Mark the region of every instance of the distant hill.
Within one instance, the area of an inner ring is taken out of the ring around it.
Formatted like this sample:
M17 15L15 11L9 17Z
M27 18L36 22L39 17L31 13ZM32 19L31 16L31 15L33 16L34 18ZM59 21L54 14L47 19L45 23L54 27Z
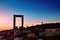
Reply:
M60 23L45 23L47 24L37 25L29 27L30 28L45 28L43 29L50 28L60 28Z
M25 29L32 29L39 28L40 30L40 28L44 29L51 28L60 28L60 23L48 23L44 24L38 25L28 27L26 28L22 28ZM20 31L22 29L20 26ZM13 30L13 29L12 28L12 30ZM5 29L5 31L6 31L6 30Z

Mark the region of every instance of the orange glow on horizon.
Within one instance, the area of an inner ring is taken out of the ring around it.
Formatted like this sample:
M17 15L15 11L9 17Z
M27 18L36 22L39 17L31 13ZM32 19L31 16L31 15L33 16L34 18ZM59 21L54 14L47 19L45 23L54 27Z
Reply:
M13 29L13 25L12 24L8 25L10 24L6 25L0 25L0 30L6 30ZM33 25L34 26L38 24L39 24L40 26L41 22L26 22L25 24L24 22L24 27L28 27L27 26L29 27ZM48 23L50 22L43 22L43 24ZM8 21L8 23L9 23L9 22ZM54 22L53 21L53 23L54 23ZM7 23L6 22L6 24L7 24ZM19 24L18 23L18 25L19 25Z

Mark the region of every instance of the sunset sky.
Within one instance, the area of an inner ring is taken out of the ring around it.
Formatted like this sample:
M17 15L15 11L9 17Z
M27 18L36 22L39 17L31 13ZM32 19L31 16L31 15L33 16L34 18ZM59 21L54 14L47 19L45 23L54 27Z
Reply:
M60 22L60 0L0 0L0 30L7 29L11 29L13 25L13 15L16 14L20 15L24 15L24 25L25 27L28 26L39 24L41 24L42 20L44 24L45 23L49 23L53 22L51 23ZM19 22L19 20L17 21ZM18 19L19 19L19 18L18 17ZM19 24L20 23L18 23L18 24Z

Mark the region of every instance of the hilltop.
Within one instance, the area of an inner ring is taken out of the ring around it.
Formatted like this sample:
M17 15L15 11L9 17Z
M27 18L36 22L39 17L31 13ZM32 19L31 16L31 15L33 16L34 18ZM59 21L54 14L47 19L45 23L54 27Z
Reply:
M31 28L36 28L34 27L39 28L45 28L43 29L48 28L60 28L60 23L45 23L47 24L37 25L29 27Z

